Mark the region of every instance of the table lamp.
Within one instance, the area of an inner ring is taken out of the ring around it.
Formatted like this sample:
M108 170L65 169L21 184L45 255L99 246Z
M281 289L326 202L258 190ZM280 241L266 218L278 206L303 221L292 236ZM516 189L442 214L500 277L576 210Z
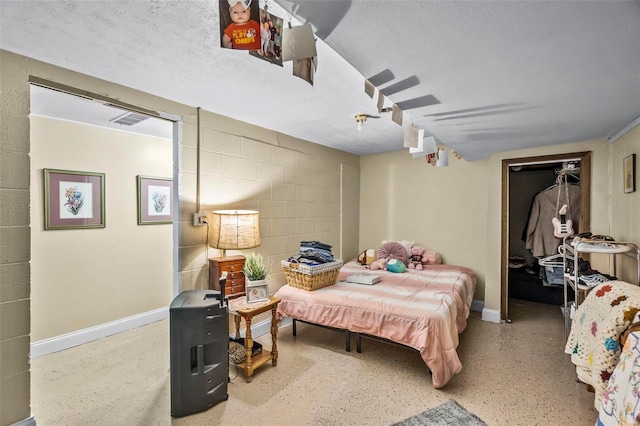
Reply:
M213 216L211 222L211 233L210 246L221 250L221 256L226 258L226 249L238 250L253 248L261 245L261 241L259 227L259 212L250 210L218 210L213 212Z
M225 295L234 296L245 294L246 290L244 272L245 256L234 256L226 257L226 249L239 250L253 248L261 245L259 226L259 215L257 211L243 210L221 210L213 212L210 223L211 227L210 246L221 250L221 258L209 259L209 277L211 289L221 291L223 299ZM220 276L226 274L226 281L222 286Z

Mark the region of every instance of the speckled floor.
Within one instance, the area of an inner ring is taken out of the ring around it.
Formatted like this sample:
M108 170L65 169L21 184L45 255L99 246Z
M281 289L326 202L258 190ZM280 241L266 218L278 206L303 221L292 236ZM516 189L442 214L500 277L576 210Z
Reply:
M513 300L510 308L512 324L487 323L477 319L479 313L473 312L458 349L464 369L441 390L433 389L425 364L416 351L363 339L363 354L344 352L342 333L299 323L297 339L292 337L290 326L281 328L278 341L279 357L277 368L268 364L256 372L252 383L246 383L242 377L234 377L228 388L229 399L201 413L177 419L170 418L168 321L163 321L32 360L32 411L39 426L60 425L388 425L442 403L452 398L491 425L593 425L598 417L593 405L593 395L575 380L575 372L568 355L563 354L564 330L560 309L554 306ZM257 339L268 349L271 345L269 335Z

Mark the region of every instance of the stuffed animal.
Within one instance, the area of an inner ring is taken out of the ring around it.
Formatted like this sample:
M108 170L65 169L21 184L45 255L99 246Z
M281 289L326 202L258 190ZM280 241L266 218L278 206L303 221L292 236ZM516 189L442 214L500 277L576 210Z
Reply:
M442 263L441 256L438 252L431 250L426 249L423 255L423 265L429 265L440 264Z
M368 249L364 251L358 256L357 260L360 265L365 265L369 266L370 265L377 260L376 257L376 250L374 249Z
M386 269L386 264L387 266L388 260L386 259L378 259L373 262L372 262L370 266L369 266L371 270L382 270Z
M383 270L387 268L387 264L390 260L395 259L406 265L407 261L407 252L404 246L397 242L386 242L378 249L376 255L377 257L376 261L372 262L369 269L376 270Z
M390 272L397 273L401 273L406 272L406 267L404 263L397 259L391 259L387 262L386 267L386 269Z
M435 251L426 249L422 246L415 245L410 248L410 256L407 267L410 269L422 270L424 266L428 265L441 264L441 258L440 254Z
M426 263L427 259L423 256L426 250L423 246L414 245L410 249L410 258L408 264L408 268L410 269L423 270L423 263Z

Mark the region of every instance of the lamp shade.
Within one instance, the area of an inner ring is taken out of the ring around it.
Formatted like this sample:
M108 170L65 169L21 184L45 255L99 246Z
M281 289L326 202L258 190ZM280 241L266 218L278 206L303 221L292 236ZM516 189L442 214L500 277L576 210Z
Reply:
M210 245L214 248L225 250L230 249L247 249L257 247L261 245L261 241L259 227L259 212L250 210L219 210L213 212L211 223L211 234Z

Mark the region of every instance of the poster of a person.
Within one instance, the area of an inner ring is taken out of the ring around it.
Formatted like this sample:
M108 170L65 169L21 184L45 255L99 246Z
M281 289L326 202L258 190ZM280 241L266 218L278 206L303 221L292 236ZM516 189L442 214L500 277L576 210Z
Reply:
M259 23L260 17L260 11L256 0L219 0L220 31L221 47L225 48L256 51L261 51L261 28ZM256 6L252 6L252 1L256 2Z

